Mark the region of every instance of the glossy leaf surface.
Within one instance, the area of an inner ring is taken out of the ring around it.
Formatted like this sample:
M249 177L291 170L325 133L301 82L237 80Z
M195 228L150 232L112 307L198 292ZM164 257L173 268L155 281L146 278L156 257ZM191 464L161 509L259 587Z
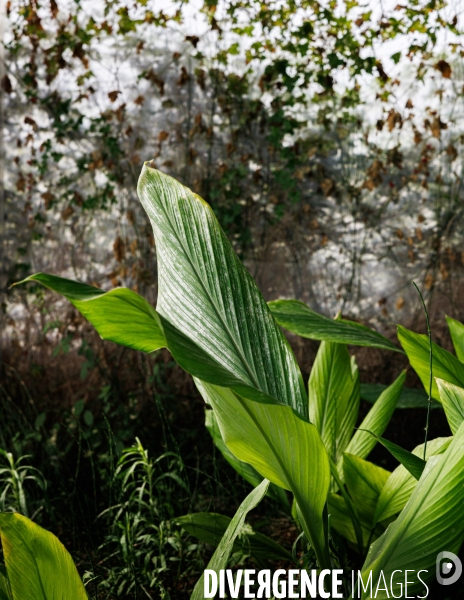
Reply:
M152 224L157 247L159 286L157 310L177 331L181 331L235 379L243 384L241 392L249 397L255 391L254 400L262 393L280 403L292 406L302 417L307 417L307 399L300 371L286 338L278 327L253 279L238 258L208 204L174 179L145 164L139 179L138 194Z

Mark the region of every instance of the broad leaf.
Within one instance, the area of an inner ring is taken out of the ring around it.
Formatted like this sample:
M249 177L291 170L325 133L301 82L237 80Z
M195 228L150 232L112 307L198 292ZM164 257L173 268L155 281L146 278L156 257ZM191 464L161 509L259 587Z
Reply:
M426 461L396 444L383 438L368 430L364 430L370 434L382 444L412 475L417 480L419 480L426 465Z
M152 224L157 246L159 281L158 313L163 317L163 327L169 348L180 365L193 374L192 364L199 365L196 357L192 357L186 339L204 351L204 373L196 374L196 383L205 400L214 407L223 440L237 458L252 465L264 476L294 493L308 534L322 566L331 564L326 547L322 514L328 490L330 475L327 455L317 430L306 421L308 412L307 398L298 365L285 337L275 322L254 281L240 262L207 203L173 179L158 172L145 163L139 180L138 193ZM302 444L301 461L295 460L294 443ZM212 373L218 373L217 382L206 378Z
M389 519L400 512L406 504L412 492L416 486L417 480L403 465L399 465L390 475L380 495L378 503L376 508L374 522L384 521ZM443 453L447 448L451 442L452 438L437 438L428 442L426 456L427 461L432 456ZM412 452L415 456L423 458L424 444L420 444Z
M344 452L343 468L344 470L344 479L349 493L352 499L362 523L371 528L373 523L373 519L377 503L382 490L391 473L384 469L356 456Z
M351 440L346 449L347 453L353 454L362 458L366 458L378 441L370 434L362 430L368 430L380 436L385 430L392 416L402 389L406 375L404 370L394 383L387 388L382 393L365 418Z
M418 408L428 409L428 396L423 389L403 388L396 406L397 409ZM361 399L373 404L377 401L381 394L388 386L381 384L360 384L360 393ZM431 409L443 408L440 402L432 400L431 405Z
M359 376L356 364L352 361L345 345L322 341L310 374L308 388L309 410L309 418L319 431L328 453L335 462L339 460L352 435L359 408Z
M205 425L211 436L215 445L229 464L249 483L255 487L262 483L263 477L250 465L240 460L228 449L223 440L215 416L214 411L210 410L205 410ZM267 493L270 497L279 502L290 512L291 506L288 500L287 495L284 489L271 483L270 484Z
M20 282L37 281L62 294L92 323L103 338L137 350L150 352L164 346L168 347L179 365L193 375L211 383L232 387L259 402L278 403L278 400L261 391L247 385L243 380L239 379L200 347L155 311L141 296L126 288L118 288L106 293L92 286L50 275L38 273Z
M307 417L307 399L299 367L285 337L275 322L256 284L238 258L208 204L180 183L145 164L139 179L138 194L152 224L157 248L159 287L157 312L193 342L242 385L240 393L250 397L250 390L265 394L267 398L292 407L303 417ZM176 356L165 326L169 346L178 361L182 352Z
M464 363L464 325L450 317L446 316L446 319L449 329L456 355L460 362Z
M398 326L398 338L405 351L412 366L419 376L427 394L429 390L430 369L429 342L427 335L417 334L403 327ZM434 343L432 345L433 356L432 371L433 369L432 397L439 401L439 395L436 383L434 378L439 378L459 386L464 386L464 365L452 354Z
M260 560L282 560L293 561L292 554L276 542L267 536L255 531L248 525L243 525L242 530L236 538L233 547L233 552L239 551L244 554L252 556ZM200 540L213 546L218 546L231 522L231 518L224 515L213 513L193 513L178 518L174 521L179 524L189 533Z
M218 574L220 569L226 569L230 555L233 550L234 543L237 537L242 531L246 516L252 509L256 507L265 495L269 482L263 479L263 482L250 493L242 503L228 526L226 531L211 559L206 569L213 570ZM191 596L191 600L204 600L204 572L197 583Z
M462 450L464 442L464 423L459 429L447 450L441 455L430 458L423 474L408 502L396 521L391 524L386 531L371 547L363 567L363 577L366 582L371 570L373 581L377 582L382 570L386 581L390 581L394 571L400 572L393 576L393 584L404 581L404 570L428 570L421 574L425 582L435 577L435 566L438 553L442 551L458 552L464 538L464 521L462 517L462 492L464 485L464 454ZM411 595L424 589L421 585L410 585L407 590ZM388 596L381 590L377 598L382 600ZM369 598L368 592L363 594L362 598Z
M59 540L52 534L18 513L0 513L0 532L5 562L12 593L13 600L58 600L63 598L75 600L87 600L86 591L71 557Z
M234 375L225 367L160 315L141 296L126 288L118 288L106 293L95 287L51 275L38 273L20 282L37 281L62 294L92 323L103 338L137 350L150 352L164 346L168 347L179 365L192 375L214 384L229 386L259 402L272 403L280 403L277 399L249 385Z
M94 327L103 339L112 341L136 350L150 352L165 346L166 342L159 317L153 307L142 297L128 288L118 288L105 292L93 286L44 273L37 273L14 285L32 281L37 282L67 298Z
M331 319L315 312L304 303L296 300L276 300L268 303L272 313L278 324L289 331L302 337L317 340L360 346L373 347L401 352L401 350L386 338L377 332L365 326L355 322L343 319Z
M232 453L242 461L250 464L263 476L279 486L291 491L294 495L300 512L300 521L317 554L320 566L330 564L325 545L323 511L330 483L330 468L327 454L318 432L315 426L299 418L290 407L281 405L271 405L254 402L235 394L230 390L196 380L196 384L203 397L214 409L223 440Z
M464 420L464 389L453 384L438 378L436 378L436 383L438 387L440 398L452 433L455 434Z

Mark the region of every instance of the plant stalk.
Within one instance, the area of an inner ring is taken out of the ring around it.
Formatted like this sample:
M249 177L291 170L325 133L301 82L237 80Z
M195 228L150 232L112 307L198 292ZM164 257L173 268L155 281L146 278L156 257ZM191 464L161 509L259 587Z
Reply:
M432 399L433 371L433 350L430 325L428 312L425 303L423 296L417 284L414 281L412 282L416 289L420 297L425 315L426 318L427 332L429 343L429 390L427 412L425 431L424 450L423 455L423 459L426 460L426 454L429 428L430 414Z
M340 478L337 467L333 460L329 457L331 472L334 479L345 501L349 515L352 521L356 537L359 552L361 556L364 556L364 548L362 530L361 525L356 513L350 497L344 487L344 485Z

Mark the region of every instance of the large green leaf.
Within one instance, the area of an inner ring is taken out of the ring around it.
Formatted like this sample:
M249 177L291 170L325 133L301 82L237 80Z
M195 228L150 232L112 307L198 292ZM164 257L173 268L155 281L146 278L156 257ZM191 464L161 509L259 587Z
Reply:
M211 436L215 445L229 464L249 483L255 487L262 483L263 477L250 465L240 460L228 449L223 440L221 433L213 410L205 410L205 425ZM279 502L289 511L292 509L284 489L271 483L270 484L267 493L270 497Z
M255 531L249 525L243 524L242 530L236 538L233 547L234 552L240 551L243 554L252 556L260 560L282 560L293 561L292 554L276 542L267 536ZM200 540L213 546L218 546L231 522L231 518L224 515L213 513L193 513L175 519L176 523L180 524L186 531Z
M412 366L419 376L427 393L429 392L430 369L429 341L427 336L422 334L417 334L401 326L398 326L398 338L405 351ZM452 354L434 343L432 344L433 360L432 372L433 370L432 397L437 400L440 400L435 378L439 378L459 386L464 386L464 365Z
M278 324L289 331L302 337L317 340L360 346L373 347L401 352L401 350L386 338L377 332L365 326L355 322L343 319L331 319L315 312L304 303L296 300L276 300L268 303L272 313Z
M377 503L382 490L391 473L376 465L357 456L346 453L344 453L343 467L344 471L344 479L349 493L352 499L362 523L370 529L373 525L373 519Z
M128 347L146 352L151 352L166 345L163 329L158 315L152 306L142 297L128 288L117 288L105 293L101 290L93 286L44 273L37 273L18 283L24 283L32 281L37 282L67 298L94 327L103 339L109 340Z
M404 507L412 492L416 486L417 480L403 465L399 465L391 474L381 492L376 508L374 522L385 521L401 511ZM452 438L438 438L428 441L427 445L426 460L433 456L444 452L451 442ZM424 444L420 444L411 452L417 457L423 458Z
M303 417L307 417L307 398L299 368L287 340L274 320L253 279L238 258L208 204L174 179L152 168L146 163L139 178L138 194L152 224L156 242L159 280L158 313L199 347L242 385L240 393L250 397L250 390L265 394L267 398L292 407ZM168 344L177 361L182 351L176 356L175 349L165 327Z
M5 562L12 593L13 600L60 600L64 599L75 600L87 600L87 594L71 557L59 540L52 534L18 513L0 513L0 532Z
M404 584L404 573L406 569L413 571L428 570L428 573L421 573L424 581L434 578L437 555L442 551L458 552L464 538L464 521L462 517L462 491L464 487L464 424L462 424L447 450L441 455L430 458L423 474L405 507L396 521L391 524L386 531L371 547L363 567L363 576L365 583L371 571L373 581L377 582L382 571L386 581L390 581L394 571L400 571L392 578L395 585L401 578ZM410 585L407 592L412 595L422 589L421 585ZM376 598L382 600L388 597L385 592L380 591ZM369 598L368 591L361 598Z
M438 378L436 378L436 383L438 387L440 398L452 433L455 434L464 420L464 389L453 384Z
M311 372L308 385L309 417L320 433L326 448L333 461L338 462L352 435L359 408L359 375L355 360L351 361L346 345L329 342L322 342L317 353Z
M456 320L455 320L450 317L446 316L446 319L449 329L456 355L460 362L464 363L464 325Z
M397 409L420 408L428 409L428 396L423 389L407 388L403 388L396 406ZM381 384L360 384L360 393L361 399L373 404L377 401L381 394L388 386ZM432 400L431 405L431 409L443 408L440 402Z
M406 375L404 370L394 383L384 390L363 421L351 440L346 449L347 453L353 454L362 458L366 458L378 441L370 434L363 430L368 430L379 436L382 435L388 424L394 411L404 383Z
M330 479L328 458L317 430L306 421L308 412L307 399L298 365L285 337L275 322L254 281L240 262L207 203L173 179L145 165L139 178L138 193L152 224L156 241L159 276L158 312L164 318L163 327L169 348L180 365L193 374L190 362L197 361L184 341L194 342L204 352L205 372L197 375L196 383L205 400L214 408L223 439L233 454L276 484L291 490L295 495L304 526L322 565L329 565L322 515ZM300 460L295 460L294 447L302 445ZM220 373L216 382L206 378L211 372Z
M230 522L224 535L221 540L208 565L207 569L213 570L218 574L220 569L226 569L230 555L233 550L235 540L242 531L246 516L250 511L258 505L266 493L269 482L263 479L263 482L250 493L245 499ZM191 596L191 600L204 600L204 572L197 583Z
M330 467L327 453L315 426L299 418L291 407L280 405L271 405L254 402L240 396L227 389L196 380L196 384L203 397L214 409L223 440L232 453L242 461L250 464L264 477L281 487L290 490L294 494L300 514L300 521L317 554L321 568L329 568L330 563L325 544L323 513L330 483Z

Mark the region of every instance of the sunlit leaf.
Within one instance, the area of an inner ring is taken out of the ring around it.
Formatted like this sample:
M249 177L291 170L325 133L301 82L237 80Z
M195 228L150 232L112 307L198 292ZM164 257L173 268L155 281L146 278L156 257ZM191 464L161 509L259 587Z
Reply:
M295 300L276 300L268 303L272 313L278 324L294 334L311 339L360 346L373 347L401 352L401 350L386 338L377 332L365 326L355 322L343 319L331 319L314 311L301 301Z
M199 347L244 387L240 392L249 397L254 389L256 396L263 393L277 402L291 406L303 417L307 417L307 398L299 367L285 337L275 322L256 284L238 258L208 204L174 179L145 164L139 179L138 195L152 223L157 249L159 285L157 312ZM181 349L177 357L165 326L168 344L176 359L185 358Z
M460 362L464 363L464 325L458 321L446 315L446 319L456 355Z
M463 388L438 378L436 378L436 383L438 387L440 398L442 404L452 433L455 434L464 420L464 390Z
M251 401L235 394L230 390L195 380L196 384L203 397L214 409L223 440L232 453L240 460L251 465L264 477L281 487L291 491L295 497L300 515L300 521L317 554L321 564L327 564L328 558L325 552L325 543L323 513L330 482L330 468L327 454L318 432L313 425L299 418L290 407L282 405L270 405Z
M255 487L262 483L263 477L250 465L240 460L228 449L223 440L217 422L214 411L210 410L205 410L205 425L211 436L215 445L229 464L249 483ZM284 489L271 483L270 484L267 493L270 497L279 502L289 511L291 507Z
M138 294L127 288L118 288L105 292L93 286L48 274L38 272L15 285L32 281L40 283L49 289L62 295L70 301L85 318L89 320L103 339L109 340L128 347L146 352L151 352L166 345L166 343L159 316L151 305Z
M404 581L404 573L406 569L417 572L422 569L422 578L427 582L435 577L435 568L438 552L445 551L457 553L464 539L464 521L462 517L462 492L464 484L464 454L462 450L464 441L464 423L458 430L449 447L443 454L431 457L423 474L405 507L396 521L391 524L386 531L371 547L362 570L365 583L371 571L373 580L378 581L381 570L387 582L393 577L392 582L395 586L400 580ZM423 586L415 579L416 583L407 588L411 596L415 593L423 594ZM384 591L380 591L376 598L383 600L388 597ZM369 592L363 592L362 599L369 599Z
M311 372L308 385L309 417L320 433L323 441L328 452L334 462L339 460L352 435L359 408L359 375L355 360L351 361L346 345L329 342L322 342L317 353Z
M353 454L362 458L366 458L378 441L369 433L363 430L368 430L379 436L383 434L393 414L405 380L406 373L404 370L393 384L384 390L356 431L346 449L347 453Z
M421 334L417 334L401 326L398 326L398 338L405 351L412 366L417 373L422 382L427 393L429 389L430 367L429 344L428 336ZM434 343L432 344L433 356L433 363L432 397L437 400L440 400L435 378L439 378L459 386L464 386L464 365L452 354Z
M87 594L71 557L59 540L52 534L25 517L17 513L0 513L0 533L7 573L11 588L13 600L47 600L58 599L87 600Z

